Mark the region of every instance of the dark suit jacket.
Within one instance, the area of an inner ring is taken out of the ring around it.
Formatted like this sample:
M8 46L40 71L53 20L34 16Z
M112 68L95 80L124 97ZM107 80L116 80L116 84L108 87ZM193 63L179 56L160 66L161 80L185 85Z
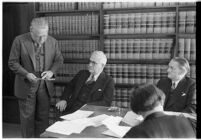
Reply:
M89 94L90 96L88 101L86 102L89 104L97 105L102 106L110 106L111 103L113 98L114 88L114 82L112 78L104 73L103 71L99 76L94 85L90 93ZM90 72L87 70L81 70L76 75L66 86L61 98L62 99L67 101L67 106L66 110L70 109L76 101L79 95L81 89L90 75Z
M38 87L38 83L36 84L30 83L26 77L27 73L31 73L36 74L35 69L36 71L35 54L34 47L32 39L30 33L25 33L27 34L23 34L16 37L12 45L12 46L8 63L10 69L16 74L15 79L15 93L16 97L21 98L26 98L27 96L30 92L34 92L36 91ZM48 36L44 46L45 48L45 57L44 70L51 70L55 75L59 67L63 62L63 58L60 51L59 50L57 41L53 38L49 36ZM48 81L46 81L47 88L50 96L53 96L55 93L54 87L52 82Z
M173 116L165 115L164 113L160 112L155 112L146 117L144 121L140 124L132 128L125 134L124 138L195 138L196 136L196 132L195 132L191 123L187 118L178 116Z
M171 94L171 85L172 83L170 79L168 78L159 80L157 87L159 88L165 93L166 97L164 108L165 111L185 112L188 113L196 113L196 81L188 77L185 77L180 81L175 89L174 89Z

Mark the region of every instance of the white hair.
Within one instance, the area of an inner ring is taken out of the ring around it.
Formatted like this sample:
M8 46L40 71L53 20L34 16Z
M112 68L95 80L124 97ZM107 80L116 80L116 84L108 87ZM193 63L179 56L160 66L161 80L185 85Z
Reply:
M92 56L96 57L100 64L101 63L104 65L106 65L107 61L107 58L105 54L103 53L105 52L99 51L96 51L92 52L91 56Z
M44 17L40 17L38 18L34 18L31 22L31 27L42 27L47 26L48 28L48 22Z

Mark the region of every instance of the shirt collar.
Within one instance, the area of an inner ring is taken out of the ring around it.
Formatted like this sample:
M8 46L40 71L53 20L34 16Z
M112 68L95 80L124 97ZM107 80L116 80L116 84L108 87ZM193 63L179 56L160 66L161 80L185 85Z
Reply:
M94 81L96 81L101 73L97 73L99 74L94 75ZM91 73L90 76L91 78Z
M172 84L175 83L175 88L176 88L178 84L182 79L181 79L177 81L172 81Z

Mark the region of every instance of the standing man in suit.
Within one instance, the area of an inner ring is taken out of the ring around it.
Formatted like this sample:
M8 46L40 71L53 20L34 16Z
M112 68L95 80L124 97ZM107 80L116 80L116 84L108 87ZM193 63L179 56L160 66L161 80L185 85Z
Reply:
M60 101L56 104L56 106L60 111L64 111L65 114L71 113L77 110L85 104L90 104L102 106L110 106L112 101L114 89L114 82L112 78L105 73L103 71L107 61L107 59L105 55L102 51L94 51L91 56L89 61L88 70L83 70L79 71L76 75L65 88Z
M55 39L48 35L48 22L43 18L34 18L31 23L30 32L17 36L14 40L12 46L8 63L10 69L16 74L15 79L15 95L18 99L20 114L21 125L22 137L39 137L42 132L48 127L49 123L48 117L49 115L50 98L55 94L54 86L51 80L55 75L59 67L63 62L63 58L59 50L57 41Z
M164 108L165 111L169 111L180 112L191 113L192 115L196 114L196 84L195 80L192 79L187 76L190 70L190 67L188 61L184 58L178 57L174 57L170 62L167 70L168 76L167 78L159 80L158 84L157 82L157 87L161 89L166 95L166 98Z
M163 108L165 97L165 95L162 90L161 90L154 85L152 84L148 84L146 85L142 85L134 87L134 89L131 93L131 107L132 111L138 114L143 116L144 120L139 125L135 126L128 131L125 135L124 138L194 138L196 137L196 133L193 125L192 124L191 120L187 118L181 116L167 115L163 112Z

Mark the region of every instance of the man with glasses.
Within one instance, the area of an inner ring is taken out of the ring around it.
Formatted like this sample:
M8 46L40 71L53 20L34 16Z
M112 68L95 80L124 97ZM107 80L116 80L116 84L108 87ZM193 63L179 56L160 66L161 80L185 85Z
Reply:
M62 113L67 114L72 113L80 108L85 104L91 104L101 106L110 106L112 101L114 89L114 83L113 79L104 72L103 71L107 61L107 59L105 55L102 51L94 51L91 56L89 61L88 70L83 70L79 71L73 79L66 86L62 95L61 99L56 105L57 109L61 110L59 111L65 111Z

